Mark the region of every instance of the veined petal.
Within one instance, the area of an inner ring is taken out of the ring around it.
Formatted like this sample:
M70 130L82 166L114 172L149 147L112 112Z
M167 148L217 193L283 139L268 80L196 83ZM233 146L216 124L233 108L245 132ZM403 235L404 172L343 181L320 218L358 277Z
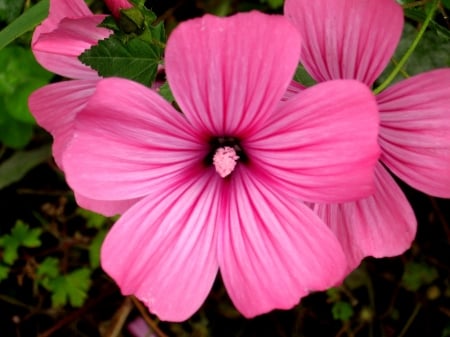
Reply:
M95 93L91 97L86 106L77 116L74 134L63 155L63 165L69 185L78 193L90 199L109 200L119 200L139 198L160 187L165 188L180 184L192 174L204 169L203 162L208 150L208 144L202 142L183 116L158 94L144 86L132 81L116 78L111 78L98 81Z
M30 95L29 100L29 107L38 124L52 134L54 139L53 148L53 155L58 166L62 169L62 154L73 134L74 128L74 121L78 113L86 104L90 96L94 93L97 80L71 80L47 85L37 90Z
M403 14L401 6L394 0L313 0L286 0L284 10L285 14L299 30L304 41L301 58L302 63L315 80L322 81L333 79L357 79L371 86L386 66L395 50L401 35L403 26Z
M295 81L291 81L284 95L282 100L284 101L288 100L293 97L301 91L306 89L306 87L299 83Z
M103 39L109 36L112 32L106 28L98 27L105 17L104 15L90 15L90 16L73 19L68 18L62 19L54 29L44 33L37 30L34 34L32 44L32 50L36 58L41 65L47 69L58 74L70 78L81 79L98 78L97 72L82 63L78 58L84 51L97 44L99 40Z
M218 270L216 251L216 228L224 220L220 217L221 179L214 172L210 171L202 176L192 176L190 182L178 188L164 190L159 193L152 193L128 210L113 227L107 236L101 250L101 261L103 269L115 280L125 295L134 294L148 306L149 310L163 320L180 321L186 320L200 307L210 290Z
M49 5L49 14L47 18L36 29L33 36L34 39L38 37L41 33L46 33L52 31L57 28L59 22L65 18L80 18L89 16L93 15L89 8L84 0L50 0Z
M300 298L313 291L326 289L341 281L347 268L346 261L341 247L336 238L329 229L306 205L275 192L264 183L264 178L256 177L252 171L240 166L233 174L231 182L224 194L224 201L226 205L225 225L220 232L217 251L220 269L227 291L238 310L248 318L275 309L289 309L298 303Z
M357 81L349 80L337 80L318 84L301 92L283 104L274 116L268 121L267 126L257 131L254 136L248 138L242 144L249 158L250 165L263 172L273 185L306 201L321 202L340 202L353 200L370 195L373 191L373 170L379 156L379 148L377 143L379 122L379 114L374 95L370 91L367 86Z
M446 198L450 197L450 68L427 72L410 78L392 86L378 96L381 122L380 135L380 144L382 148L381 160L400 178L418 190L434 196Z
M281 99L294 74L300 51L300 39L294 27L281 16L271 16L255 12L238 14L231 17L221 18L209 15L180 24L173 32L167 44L165 61L167 77L176 100L189 121L202 131L217 135L232 135L236 137L244 137L255 126L259 126L269 117L276 105Z
M357 267L365 256L373 256L379 258L400 255L410 247L415 236L417 224L414 213L408 201L399 187L382 165L378 164L375 171L375 191L372 196L357 201L339 204L314 204L314 210L329 226L340 242L347 256L350 271Z

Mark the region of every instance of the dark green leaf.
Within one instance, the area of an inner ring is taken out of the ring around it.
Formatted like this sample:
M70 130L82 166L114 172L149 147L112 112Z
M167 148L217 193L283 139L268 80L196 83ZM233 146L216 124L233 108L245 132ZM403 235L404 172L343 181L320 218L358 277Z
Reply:
M23 6L25 2L25 0L0 0L0 21L4 21L8 23L12 21L18 16L19 16L23 8Z
M91 282L90 277L91 270L84 268L82 268L65 275L61 275L53 279L49 280L47 288L52 292L52 305L55 307L63 306L69 303L74 307L81 307L86 299Z
M161 60L162 52L161 48L155 45L138 38L133 38L125 42L114 35L109 38L101 41L95 46L86 51L80 56L80 60L87 65L96 70L101 76L106 77L116 76L130 79L141 83L148 86L153 82L156 77L158 64Z
M48 16L49 0L42 0L32 7L26 11L9 25L0 32L0 49L4 48L8 44L18 37L32 29Z
M8 273L9 275L10 268L4 265L0 265L0 283L3 279L4 280L8 278Z
M47 160L51 155L51 149L49 144L44 146L33 150L25 151L18 151L9 158L0 164L0 189L5 187L13 183L18 181L24 177L26 173L39 164Z
M157 90L161 96L167 100L170 103L174 102L174 98L171 90L168 84L168 82L165 82L162 86L157 89Z

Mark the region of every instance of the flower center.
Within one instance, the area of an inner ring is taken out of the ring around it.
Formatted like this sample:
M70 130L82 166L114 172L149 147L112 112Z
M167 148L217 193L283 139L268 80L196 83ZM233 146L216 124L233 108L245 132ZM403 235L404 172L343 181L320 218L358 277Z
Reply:
M214 166L216 171L222 178L226 178L233 172L235 168L238 163L238 161L242 163L247 161L247 157L243 151L239 140L235 138L231 137L216 137L211 139L209 143L211 148L209 153L205 159L205 164Z
M217 149L215 154L213 158L213 164L215 167L217 173L223 178L229 175L234 169L237 163L237 160L241 157L237 156L237 155L235 150L232 147L226 146Z

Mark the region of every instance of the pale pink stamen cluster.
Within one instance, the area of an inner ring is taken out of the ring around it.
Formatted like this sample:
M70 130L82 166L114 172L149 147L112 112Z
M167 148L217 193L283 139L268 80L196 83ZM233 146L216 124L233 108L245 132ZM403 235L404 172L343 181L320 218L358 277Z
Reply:
M223 178L229 175L234 169L236 167L237 161L240 157L237 155L235 150L232 147L226 146L217 150L213 158L213 164L215 167L217 173Z

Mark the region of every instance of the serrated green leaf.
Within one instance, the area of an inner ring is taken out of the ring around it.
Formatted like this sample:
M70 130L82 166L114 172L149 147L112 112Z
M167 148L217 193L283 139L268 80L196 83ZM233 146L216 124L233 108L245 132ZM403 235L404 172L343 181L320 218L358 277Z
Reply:
M68 274L59 276L53 279L49 280L47 289L52 292L52 305L55 307L63 306L69 304L74 307L78 307L82 306L87 297L87 293L91 285L90 275L91 271L85 267L74 271Z
M37 269L36 274L40 279L49 278L55 278L55 277L59 276L60 272L59 271L59 261L57 258L53 257L47 257L38 265Z
M91 242L90 246L89 247L89 254L90 266L94 269L100 266L100 252L101 246L108 231L106 230L100 230Z
M16 261L18 257L18 252L19 244L14 238L9 235L6 235L2 237L1 244L4 249L3 254L3 260L5 264L11 265Z
M48 16L49 0L42 0L26 11L0 32L0 50L2 49L11 42L18 37L32 29Z
M31 248L40 246L41 242L39 238L43 231L39 228L30 229L30 227L22 221L18 220L14 226L11 231L11 235L19 244L19 245Z
M4 265L0 265L0 282L8 278L9 273L10 269L10 268Z
M161 60L162 51L160 47L145 41L139 38L133 38L125 42L114 35L109 38L102 40L95 46L81 54L80 59L83 63L98 71L99 74L104 77L118 76L136 81L148 86L155 80L157 72L158 64Z
M0 189L1 189L15 182L19 181L32 169L36 166L50 158L51 154L51 145L46 145L39 148L33 150L25 151L18 151L9 158L0 164ZM1 123L0 125L0 131L1 129Z

